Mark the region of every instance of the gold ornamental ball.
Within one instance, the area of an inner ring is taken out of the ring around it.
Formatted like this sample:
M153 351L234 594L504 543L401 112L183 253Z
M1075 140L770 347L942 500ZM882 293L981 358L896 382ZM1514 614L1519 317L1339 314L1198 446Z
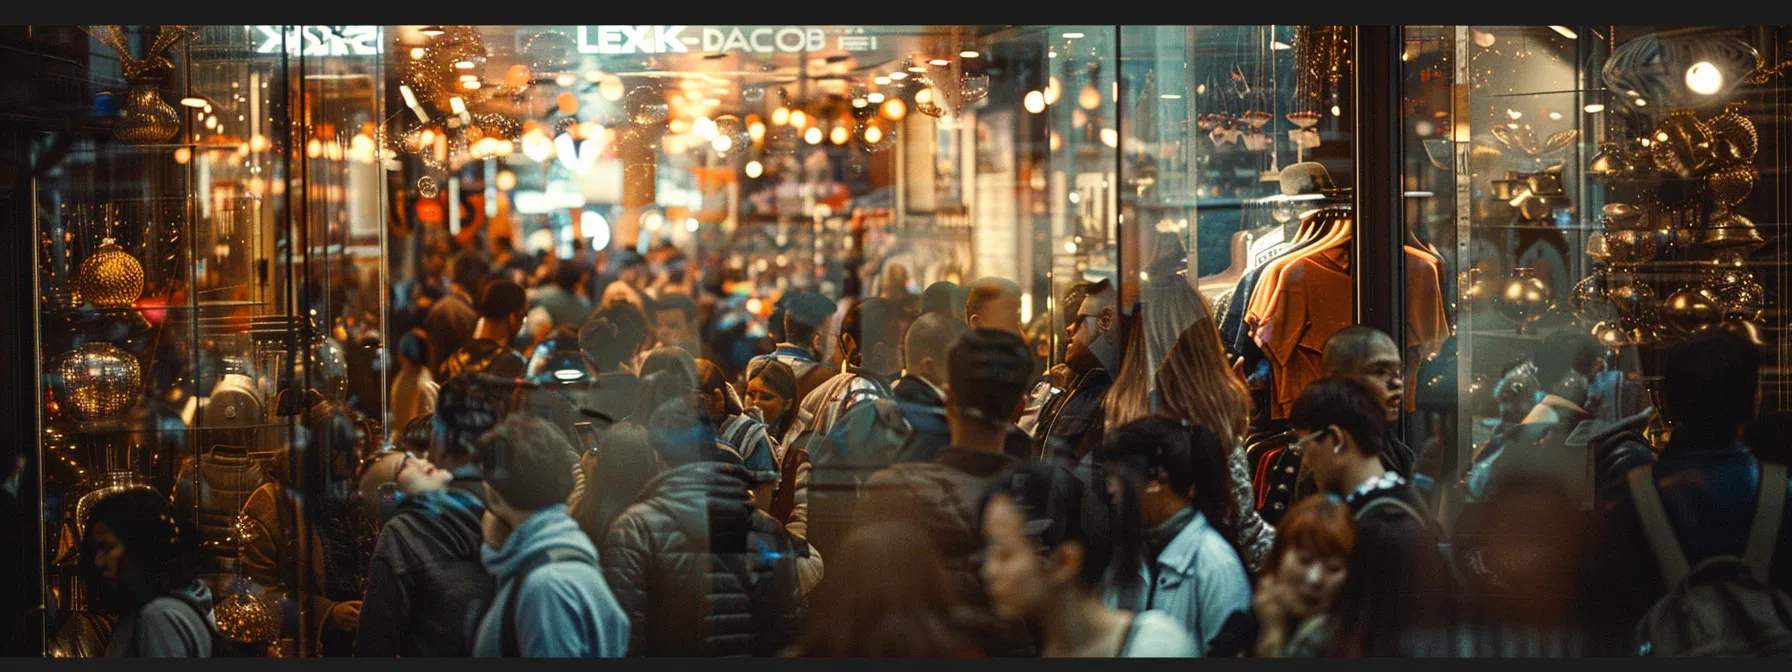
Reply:
M1521 332L1525 331L1529 324L1541 319L1553 306L1552 294L1549 286L1529 269L1516 269L1513 277L1506 281L1493 299L1495 310L1504 319L1519 327Z
M144 271L140 262L122 249L113 239L107 237L95 253L90 256L81 264L75 280L76 290L80 298L101 308L125 308L131 306L142 294L144 287Z
M1660 310L1663 321L1671 328L1682 334L1688 334L1708 326L1721 322L1724 316L1724 307L1706 292L1695 289L1688 288L1676 291L1664 300Z
M275 614L275 610L263 599L258 598L245 591L234 591L223 599L216 607L215 614L219 631L232 641L241 644L263 644L275 641L280 636L280 623Z
M116 418L132 405L142 390L141 365L135 356L109 343L91 342L62 355L57 367L62 379L65 394L62 405L78 419L94 420Z

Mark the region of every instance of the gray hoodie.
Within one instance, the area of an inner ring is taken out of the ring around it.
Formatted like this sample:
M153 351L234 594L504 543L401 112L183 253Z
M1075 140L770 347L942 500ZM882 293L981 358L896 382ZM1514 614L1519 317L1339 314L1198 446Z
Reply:
M566 511L564 504L537 510L516 527L502 547L481 546L481 559L499 587L478 627L473 650L475 657L501 657L504 612L518 578L524 579L514 618L518 646L523 657L563 658L623 657L629 644L629 620L618 605L597 565L567 561L541 565L524 578L516 575L534 554L555 547L568 547L598 558L598 551Z
M212 649L211 631L215 623L212 593L202 580L196 579L176 594L157 597L136 611L120 618L113 631L106 650L106 657L144 657L149 658L210 657Z

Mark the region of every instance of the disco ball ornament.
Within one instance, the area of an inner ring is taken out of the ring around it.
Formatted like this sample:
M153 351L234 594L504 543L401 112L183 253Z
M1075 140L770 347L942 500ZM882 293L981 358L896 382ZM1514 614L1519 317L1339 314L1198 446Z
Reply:
M427 176L423 176L418 179L417 184L418 191L421 196L425 198L433 198L439 194L439 186L434 178Z
M232 642L240 644L265 644L273 642L280 637L281 625L278 609L250 582L245 578L237 575L221 600L214 607L216 620L219 631Z
M180 115L159 95L159 78L132 78L128 83L129 87L114 128L116 137L125 142L136 144L158 143L170 140L181 130Z
M141 297L144 286L144 271L140 262L122 249L112 238L105 238L96 252L88 257L80 267L75 280L75 289L81 299L101 308L127 308Z
M1708 270L1700 291L1719 301L1724 309L1724 318L1730 320L1754 320L1759 318L1764 305L1764 289L1752 272L1742 268L1725 268Z
M1493 298L1495 310L1504 319L1516 325L1519 333L1529 333L1529 325L1539 320L1553 308L1551 289L1531 268L1517 268Z
M66 393L61 401L63 409L78 419L89 420L112 419L118 417L133 404L142 390L141 366L138 360L127 352L109 343L90 342L63 355L57 365Z
M526 41L521 53L531 64L532 69L536 72L562 72L573 66L579 57L576 42L570 37L558 31L548 31L534 34Z
M1569 291L1568 302L1574 312L1575 317L1584 324L1609 320L1616 318L1616 311L1607 297L1608 290L1607 279L1604 273L1600 272L1589 275L1578 283Z
M1689 334L1722 321L1724 316L1724 307L1716 299L1700 289L1684 288L1671 294L1663 301L1660 312L1663 323L1679 334Z
M634 89L627 94L624 101L624 108L629 118L633 123L645 126L658 126L668 122L669 108L662 95L651 87L642 86Z

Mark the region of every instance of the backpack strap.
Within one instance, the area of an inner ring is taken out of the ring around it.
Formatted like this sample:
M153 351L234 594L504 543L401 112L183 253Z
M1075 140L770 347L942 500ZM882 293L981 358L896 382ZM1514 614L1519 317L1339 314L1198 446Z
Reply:
M1743 559L1759 581L1767 582L1775 545L1779 538L1787 489L1787 468L1783 464L1760 462L1761 484L1758 491L1757 506Z
M512 582L512 590L508 596L501 616L502 620L501 643L501 655L506 658L516 658L521 657L516 611L522 589L529 575L542 566L558 562L581 562L595 566L598 562L589 554L575 548L563 546L558 546L545 549L530 556L516 574Z
M1653 475L1653 464L1632 470L1628 476L1629 486L1644 532L1660 567L1666 584L1671 587L1677 584L1689 573L1690 569L1682 547L1676 536L1666 512L1661 503Z
M1414 507L1399 498L1390 496L1376 497L1366 504L1355 516L1356 520L1361 520L1374 509L1385 507L1394 507L1400 509L1417 520L1423 526L1429 529L1431 525L1427 518Z

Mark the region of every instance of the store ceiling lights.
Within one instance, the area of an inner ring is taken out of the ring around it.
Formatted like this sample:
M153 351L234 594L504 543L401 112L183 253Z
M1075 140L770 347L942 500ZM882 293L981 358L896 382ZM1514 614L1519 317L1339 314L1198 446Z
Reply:
M1031 113L1036 114L1042 113L1046 109L1045 96L1043 92L1034 90L1027 92L1024 97L1023 104L1026 110Z
M763 166L758 160L750 160L745 164L744 171L747 177L755 179L759 177L763 174Z
M439 25L429 25L419 29L419 33L426 36L431 37L439 36L445 33L445 29Z
M823 132L817 127L812 127L805 131L804 140L811 145L818 145L823 139Z
M1589 114L1594 114L1602 112L1605 110L1605 105L1596 103L1587 105L1582 109Z
M867 102L874 105L882 103L886 98L884 94L874 92L867 95L865 99Z
M960 52L959 57L967 59L975 59L981 57L980 53L974 50L966 50Z
M1548 27L1566 38L1572 40L1578 40L1578 34L1568 27L1559 25L1552 25Z
M907 68L907 72L919 74L926 72L926 66L912 65Z
M1063 33L1062 37L1066 39L1080 39L1085 37L1085 34L1080 32L1067 32Z
M850 138L850 131L843 125L837 125L829 132L829 140L836 145L844 145Z
M179 101L182 106L198 109L208 108L209 104L203 97L196 96L188 96Z
M900 121L906 117L907 109L906 105L901 98L889 98L883 104L881 108L881 112L884 117L893 121Z
M950 62L945 59L932 59L927 62L931 65L938 67L946 67L950 65Z
M880 86L887 86L891 84L892 80L889 76L878 76L873 79L874 83Z
M1278 40L1272 42L1271 46L1272 50L1286 50L1293 49L1291 45Z
M908 72L896 71L898 72L893 72L889 75L889 79L896 81L904 80L908 78Z
M471 60L461 60L453 64L456 69L468 70L472 69L476 66Z

